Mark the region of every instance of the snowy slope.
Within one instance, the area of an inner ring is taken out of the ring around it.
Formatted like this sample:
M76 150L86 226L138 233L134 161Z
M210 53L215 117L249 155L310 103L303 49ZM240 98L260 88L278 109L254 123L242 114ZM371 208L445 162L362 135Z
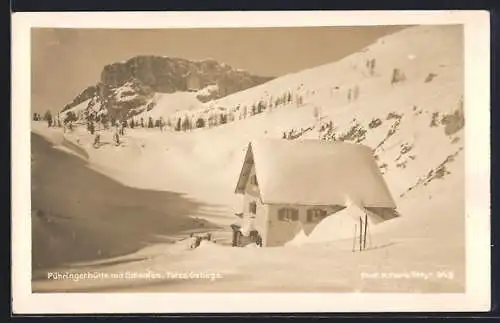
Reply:
M61 119L61 121L64 121L67 117L69 113L74 113L77 118L82 118L85 112L89 106L91 99L89 99L75 106L60 113L59 116Z
M133 118L139 118L143 118L146 120L151 116L155 121L161 117L165 120L169 119L173 115L175 115L178 111L183 110L193 110L202 108L203 104L197 98L197 92L176 92L174 93L156 93L153 100L154 104L154 108L150 110L147 110Z

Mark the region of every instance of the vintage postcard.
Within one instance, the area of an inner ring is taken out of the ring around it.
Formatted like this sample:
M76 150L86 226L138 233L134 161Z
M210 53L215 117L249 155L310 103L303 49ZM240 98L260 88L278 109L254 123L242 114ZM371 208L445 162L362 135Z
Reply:
M17 313L358 312L423 311L486 311L490 308L489 109L489 14L481 11L375 12L323 12L14 13L13 17L12 173L13 177L12 251L13 311Z

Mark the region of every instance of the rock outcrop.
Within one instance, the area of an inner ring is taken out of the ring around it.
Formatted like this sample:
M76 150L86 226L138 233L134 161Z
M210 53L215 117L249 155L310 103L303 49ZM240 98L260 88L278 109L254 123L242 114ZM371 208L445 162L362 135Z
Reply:
M62 111L68 110L88 100L94 104L99 103L100 109L117 112L128 117L128 111L133 110L142 105L147 104L155 93L172 93L180 91L190 91L195 92L211 86L211 90L207 94L198 96L199 100L203 102L221 98L230 94L244 90L266 82L274 78L253 75L246 71L235 69L228 65L211 59L196 61L191 61L186 59L157 56L136 56L124 62L119 62L107 65L102 69L100 81L95 85L89 86L83 91L70 103L65 106Z

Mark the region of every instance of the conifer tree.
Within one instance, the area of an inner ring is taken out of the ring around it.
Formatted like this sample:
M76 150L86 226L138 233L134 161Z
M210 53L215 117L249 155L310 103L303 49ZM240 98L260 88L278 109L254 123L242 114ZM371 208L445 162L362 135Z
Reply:
M102 114L100 117L100 122L106 130L107 129L109 128L108 121L109 123L109 119L107 115L106 114Z
M186 131L190 129L191 128L190 125L190 121L188 117L186 115L182 124L182 127L184 131Z
M357 100L359 96L359 88L357 84L354 89L353 96L355 101L356 100Z
M243 119L246 119L247 115L247 106L244 106L242 111Z
M52 114L50 110L47 110L44 115L44 120L47 121L48 125L48 127L51 127L52 125Z
M201 128L205 127L205 121L204 119L200 117L200 118L197 119L196 124L196 128Z
M65 118L64 123L72 122L77 121L77 119L76 115L73 111L69 111L66 116L66 120Z
M178 118L176 125L174 130L176 131L180 131L181 129L181 118Z
M226 124L227 122L227 117L226 115L222 113L221 115L220 113L220 124Z

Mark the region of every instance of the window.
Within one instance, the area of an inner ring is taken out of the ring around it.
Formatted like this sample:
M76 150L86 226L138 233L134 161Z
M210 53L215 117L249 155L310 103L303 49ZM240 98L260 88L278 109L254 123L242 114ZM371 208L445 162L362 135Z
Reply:
M291 208L280 208L278 212L278 220L281 221L298 221L298 210Z
M252 175L250 179L250 183L253 185L257 186L258 184L256 175Z
M320 221L327 216L326 211L322 209L316 208L311 209L307 210L307 222L318 222Z
M249 207L249 212L253 214L256 214L257 206L256 202L250 202Z

